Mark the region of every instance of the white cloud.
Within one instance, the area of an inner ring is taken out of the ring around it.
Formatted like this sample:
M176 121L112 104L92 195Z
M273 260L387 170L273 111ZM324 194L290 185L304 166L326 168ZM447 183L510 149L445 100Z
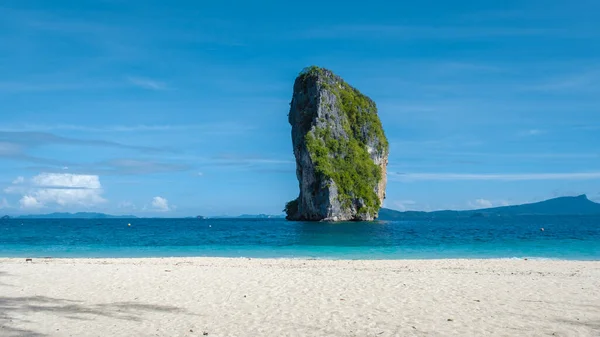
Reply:
M43 173L35 176L31 179L32 183L38 186L45 187L79 188L85 188L94 189L101 188L101 184L97 175L63 174L65 173Z
M479 209L490 208L494 207L507 206L511 204L505 200L495 200L493 201L481 198L480 198L473 201L469 201L468 204L469 208L474 209Z
M198 172L197 174L198 176L202 176L205 174L202 172Z
M100 195L103 191L92 189L54 189L49 188L45 189L39 189L32 194L43 204L50 204L54 203L63 206L76 206L91 207L106 201Z
M486 199L478 199L474 201L476 204L482 207L491 207L493 206L492 202Z
M474 206L478 208L488 208L493 207L493 203L490 201L486 199L477 199L469 205Z
M4 198L0 199L0 209L10 208L10 206L7 200L5 199L7 198Z
M17 186L9 186L4 189L4 193L9 193L7 194L14 193L20 193L25 190L25 186L22 186L26 179L20 176L19 176L11 183L14 185L19 185Z
M22 209L35 209L43 207L43 204L36 199L35 197L27 195L26 195L21 198L20 203Z
M4 192L8 194L21 193L26 190L26 187L22 185L25 181L25 177L19 176L12 182L12 186L9 186L4 189Z
M166 212L170 210L169 204L167 199L157 196L158 197L154 197L151 204L153 208L153 210L161 212Z
M128 77L127 80L132 84L141 88L152 90L166 90L169 88L168 87L165 83L146 78L134 77Z
M390 180L403 182L414 181L455 181L476 180L499 181L516 181L539 180L591 180L600 179L600 172L583 172L579 173L528 173L506 174L481 174L459 173L390 173L389 176Z
M26 190L24 187L20 186L8 186L2 191L7 194L14 194L19 193Z
M5 189L5 193L14 193L23 195L20 201L21 208L38 208L50 205L56 205L66 207L92 207L97 205L106 201L102 196L103 190L98 175L86 175L59 173L42 173L33 177L27 181L24 177L19 177L12 183L19 186L10 186Z

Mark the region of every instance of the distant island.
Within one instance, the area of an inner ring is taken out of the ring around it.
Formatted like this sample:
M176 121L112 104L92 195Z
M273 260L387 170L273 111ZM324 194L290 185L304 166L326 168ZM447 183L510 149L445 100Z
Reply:
M588 199L586 195L581 195L572 197L560 197L534 203L463 211L447 210L427 212L423 211L399 211L381 207L378 220L386 221L409 218L430 217L479 217L525 215L600 215L600 203L596 203ZM101 213L87 212L80 212L76 213L59 213L24 215L11 217L7 215L0 219L122 219L134 219L139 217L132 215L113 215ZM210 219L284 219L286 215L282 214L271 215L267 214L243 214L238 216L201 216L185 217L185 219L207 220Z
M418 211L407 211L403 212L385 208L380 209L379 220L394 220L406 218L425 217L475 217L498 216L529 215L600 215L600 204L589 200L585 194L573 197L560 197L534 203L473 210L457 211L448 210L428 212Z

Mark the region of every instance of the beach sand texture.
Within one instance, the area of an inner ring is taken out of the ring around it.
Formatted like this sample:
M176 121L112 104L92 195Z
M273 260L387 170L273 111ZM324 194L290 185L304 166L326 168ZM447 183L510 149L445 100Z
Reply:
M34 259L28 263L23 259L0 259L0 336L326 336L600 336L600 262L533 260L393 260L389 261L192 258L149 258L145 259Z

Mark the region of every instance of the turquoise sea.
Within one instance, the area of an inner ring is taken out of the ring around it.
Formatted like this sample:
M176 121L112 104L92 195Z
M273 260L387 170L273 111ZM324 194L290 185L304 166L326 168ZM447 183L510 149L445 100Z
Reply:
M116 219L84 220L78 219L24 220L16 219L0 220L0 257L165 257L196 256L268 258L376 259L488 258L534 258L600 260L600 216L519 216L515 217L464 218L421 218L398 221L365 223L309 223L278 220L217 219L213 220L183 219Z

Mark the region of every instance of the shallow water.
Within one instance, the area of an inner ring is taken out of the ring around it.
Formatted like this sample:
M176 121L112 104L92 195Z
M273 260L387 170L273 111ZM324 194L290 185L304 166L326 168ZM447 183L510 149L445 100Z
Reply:
M600 216L520 216L516 217L421 219L386 222L362 223L308 223L279 220L216 219L212 220L182 219L112 219L90 220L72 219L0 220L0 257L153 257L186 256L297 258L358 259L421 259L444 258L510 258L517 257L588 260L600 260Z

